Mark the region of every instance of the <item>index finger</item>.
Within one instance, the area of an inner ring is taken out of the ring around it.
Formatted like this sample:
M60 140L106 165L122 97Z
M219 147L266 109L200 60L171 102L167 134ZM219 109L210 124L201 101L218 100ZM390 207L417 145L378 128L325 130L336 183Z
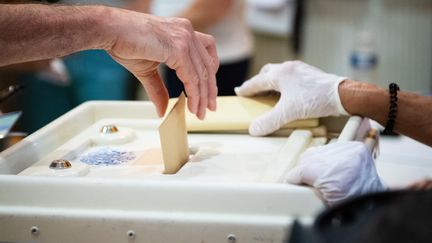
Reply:
M272 86L271 82L269 82L267 73L259 73L250 79L246 81L240 86L235 88L235 93L239 96L252 96L259 93L266 91L275 90Z

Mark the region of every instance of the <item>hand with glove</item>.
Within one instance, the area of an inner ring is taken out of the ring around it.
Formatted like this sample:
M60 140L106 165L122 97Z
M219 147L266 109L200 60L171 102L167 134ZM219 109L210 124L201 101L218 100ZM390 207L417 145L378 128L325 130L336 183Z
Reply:
M367 147L362 142L338 142L330 144L311 148L305 151L300 158L298 165L288 172L284 182L295 184L306 184L312 186L318 190L326 203L330 206L337 204L353 196L357 196L368 193L387 190L387 188L381 180L377 173L373 159Z
M319 69L299 61L289 61L279 64L267 64L261 69L260 73L244 83L235 89L236 94L240 96L252 96L267 91L277 91L281 93L280 100L271 111L257 118L250 126L249 133L255 136L261 136L269 134L279 129L280 127L293 120L344 114L348 114L343 107L339 98L338 85L347 78L326 73Z

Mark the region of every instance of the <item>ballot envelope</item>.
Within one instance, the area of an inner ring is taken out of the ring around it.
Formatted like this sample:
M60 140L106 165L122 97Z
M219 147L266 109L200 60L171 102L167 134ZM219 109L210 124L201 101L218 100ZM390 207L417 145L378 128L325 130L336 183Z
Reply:
M163 174L164 166L158 129L162 121L158 116L152 103L145 101L93 101L82 104L0 154L0 242L42 242L46 243L71 242L281 242L289 236L292 224L296 218L305 224L310 224L316 215L324 206L316 192L309 187L286 184L283 178L306 148L339 140L364 140L369 131L364 119L357 117L328 117L319 119L319 124L325 131L314 128L292 129L265 137L253 137L244 132L209 132L201 131L188 133L189 159L175 174ZM371 152L377 145L373 143Z

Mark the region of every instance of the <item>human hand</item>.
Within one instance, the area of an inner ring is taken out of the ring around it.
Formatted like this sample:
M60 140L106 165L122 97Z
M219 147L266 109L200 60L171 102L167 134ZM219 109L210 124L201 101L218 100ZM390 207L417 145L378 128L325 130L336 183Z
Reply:
M281 93L280 99L273 109L254 120L249 128L249 134L256 136L261 136L269 134L277 130L287 123L293 120L344 114L348 114L343 107L340 100L338 90L339 83L345 80L346 78L326 73L319 69L299 61L288 61L280 64L268 64L264 66L258 74L235 89L236 94L240 96L252 96L267 91L277 91Z
M383 191L387 189L377 173L374 162L369 150L362 142L338 142L323 146L314 147L305 151L300 158L298 165L288 172L284 182L295 184L306 184L312 186L318 190L327 204L331 206L336 204L350 197L373 192Z
M427 178L420 180L408 186L407 188L413 190L432 190L432 179L430 178Z
M164 63L169 67L176 70L177 75L184 84L188 99L188 107L191 112L196 114L198 118L203 119L207 108L215 111L217 91L215 75L219 65L214 38L208 35L194 31L190 22L186 19L174 18L162 18L141 13L124 10L118 13L116 28L117 33L113 43L109 46L108 51L114 59L134 74L144 86L151 100L155 103L159 116L164 115L168 102L168 94L163 82L160 77L157 68L160 63Z

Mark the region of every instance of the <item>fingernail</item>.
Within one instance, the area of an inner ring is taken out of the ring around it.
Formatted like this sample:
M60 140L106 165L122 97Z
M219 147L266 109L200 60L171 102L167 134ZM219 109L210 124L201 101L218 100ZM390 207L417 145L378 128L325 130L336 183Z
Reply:
M196 115L198 111L198 104L195 104L191 102L190 109L191 112Z
M206 108L208 107L205 107L202 112L201 120L203 120L205 118L206 114Z
M158 109L157 112L159 117L162 118L164 115L164 113L162 112L163 111Z
M208 108L212 111L216 111L217 107L217 105L216 100L209 100L209 106Z
M200 110L197 114L198 119L200 120L204 120L205 116L205 109L202 113Z

